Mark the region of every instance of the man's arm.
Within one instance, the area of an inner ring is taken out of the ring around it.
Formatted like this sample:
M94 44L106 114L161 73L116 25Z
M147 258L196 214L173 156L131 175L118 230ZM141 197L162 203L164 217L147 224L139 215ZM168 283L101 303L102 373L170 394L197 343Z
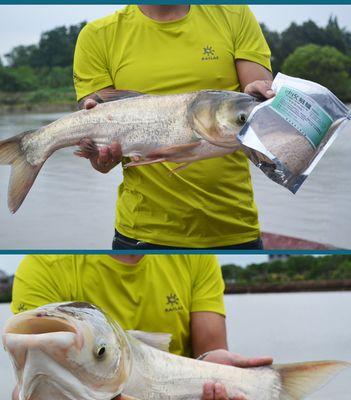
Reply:
M275 93L271 90L272 80L273 80L272 73L260 64L246 60L238 59L235 63L237 73L241 88L242 91L253 96L260 97L264 99L273 97Z
M98 103L103 103L111 101L118 100L125 98L138 96L142 95L140 92L127 90L120 90L116 89L112 86L104 88L88 95L84 97L78 101L78 109L87 109L86 103L88 99L93 100L94 101L90 102L91 106L87 108L92 108Z
M227 350L226 325L224 316L213 312L191 312L191 341L194 359L207 352L218 349L222 349Z
M227 344L225 317L219 314L211 312L193 312L191 315L191 334L194 357L199 357L205 361L234 366L243 368L263 366L272 364L272 357L247 358L238 354L234 354L228 351ZM229 400L224 386L217 383L209 382L204 385L203 395L202 400ZM242 397L237 397L232 400L246 400Z

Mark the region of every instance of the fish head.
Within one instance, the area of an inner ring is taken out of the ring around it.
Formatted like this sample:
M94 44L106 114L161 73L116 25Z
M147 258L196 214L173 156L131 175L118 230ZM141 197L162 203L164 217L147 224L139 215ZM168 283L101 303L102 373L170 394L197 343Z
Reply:
M238 145L237 136L247 121L252 111L261 102L256 98L244 93L229 91L205 91L200 93L190 106L189 111L189 120L192 127L200 137L215 145L230 148Z
M89 304L76 302L72 303L58 303L45 306L13 316L6 323L2 337L4 348L8 352L14 368L19 388L20 400L43 400L49 398L55 398L75 400L108 400L121 393L129 375L131 366L130 348L126 337L122 329L97 308Z

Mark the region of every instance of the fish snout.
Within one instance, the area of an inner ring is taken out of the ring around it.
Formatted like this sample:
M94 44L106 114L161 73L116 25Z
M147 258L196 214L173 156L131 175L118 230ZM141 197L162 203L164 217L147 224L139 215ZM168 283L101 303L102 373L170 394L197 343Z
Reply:
M61 318L49 316L43 313L23 313L10 318L5 327L3 335L3 343L5 350L9 352L15 359L20 358L30 349L36 349L41 350L46 353L64 353L74 346L79 349L83 346L83 339L76 327L67 320Z

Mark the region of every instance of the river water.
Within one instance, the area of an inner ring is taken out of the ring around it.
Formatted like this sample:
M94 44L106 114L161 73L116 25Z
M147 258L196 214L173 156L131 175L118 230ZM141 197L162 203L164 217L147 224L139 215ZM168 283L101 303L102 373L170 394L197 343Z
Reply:
M110 249L113 232L114 212L118 184L122 181L121 167L117 167L107 175L100 174L91 168L88 161L72 156L72 148L56 152L45 164L23 205L15 215L10 214L6 206L6 196L9 177L9 168L1 165L0 184L1 201L0 206L0 249ZM296 195L271 181L256 167L252 167L252 172L256 201L259 211L261 226L264 231L291 236L332 245L341 248L351 249L351 186L350 161L351 147L350 132L344 131L336 140ZM63 114L24 114L18 115L0 116L0 139L44 125Z
M350 318L351 308L351 292L322 293L274 294L252 295L225 295L225 301L227 312L227 322L228 340L231 351L251 356L270 355L274 357L276 363L285 363L312 360L337 359L351 362L351 322ZM342 372L325 387L308 398L312 400L349 400L351 389L351 369ZM11 389L14 384L14 379L8 358L0 345L0 400L10 400ZM4 322L11 314L8 304L0 305L0 331Z

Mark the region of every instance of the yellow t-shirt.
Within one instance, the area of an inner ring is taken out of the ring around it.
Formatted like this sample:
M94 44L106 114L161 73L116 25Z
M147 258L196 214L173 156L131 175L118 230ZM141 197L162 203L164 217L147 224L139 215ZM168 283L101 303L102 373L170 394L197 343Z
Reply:
M87 95L108 86L123 90L132 90L152 94L172 94L207 89L239 90L239 83L235 67L235 59L246 59L260 64L270 70L270 52L257 21L247 6L192 6L187 15L180 20L169 22L158 22L145 16L137 6L128 6L112 15L87 24L80 33L75 51L74 64L75 86L78 100ZM151 243L164 245L201 248L242 243L256 239L259 235L257 211L254 202L248 160L241 151L228 156L197 162L171 177L169 171L175 167L173 163L164 163L123 170L124 182L119 186L115 228L126 236Z
M31 255L24 258L15 274L11 308L14 314L50 303L70 301L80 301L95 304L117 321L125 329L133 329L151 332L163 332L172 333L171 352L191 357L190 330L191 312L208 311L224 315L223 292L224 286L219 265L215 256L193 255L146 255L135 265L129 265L105 255Z

